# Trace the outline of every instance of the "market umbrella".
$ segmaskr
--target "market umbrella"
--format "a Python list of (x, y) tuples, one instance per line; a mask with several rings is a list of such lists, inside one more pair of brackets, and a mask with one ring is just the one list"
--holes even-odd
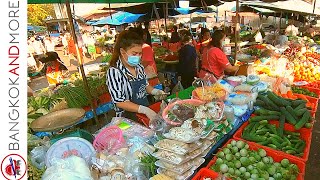
[(144, 14), (135, 14), (127, 12), (120, 11), (107, 17), (92, 24), (93, 26), (98, 25), (103, 25), (107, 24), (112, 25), (119, 25), (123, 24), (136, 22), (140, 17), (146, 15)]

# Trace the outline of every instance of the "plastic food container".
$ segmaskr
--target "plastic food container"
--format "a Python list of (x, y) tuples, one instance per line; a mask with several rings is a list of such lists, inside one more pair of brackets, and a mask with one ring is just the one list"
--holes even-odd
[(155, 162), (155, 165), (161, 168), (169, 170), (174, 172), (178, 174), (182, 174), (186, 172), (195, 166), (199, 164), (201, 165), (204, 161), (205, 163), (205, 159), (201, 158), (202, 157), (198, 157), (194, 159), (184, 163), (180, 165), (175, 165), (159, 160)]

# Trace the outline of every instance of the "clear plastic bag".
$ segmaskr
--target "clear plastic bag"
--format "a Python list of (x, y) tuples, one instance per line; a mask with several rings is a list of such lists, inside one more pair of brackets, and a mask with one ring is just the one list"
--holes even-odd
[(180, 155), (184, 155), (191, 151), (193, 151), (198, 148), (198, 147), (202, 145), (202, 143), (198, 142), (193, 143), (189, 143), (189, 144), (174, 140), (166, 139), (164, 139), (159, 141), (153, 146), (155, 147), (159, 149), (160, 149), (172, 152)]
[(45, 162), (46, 154), (49, 148), (50, 147), (44, 146), (39, 146), (37, 147), (36, 147), (32, 150), (30, 156), (31, 154), (31, 163), (36, 167), (39, 169), (43, 169), (45, 166)]
[(65, 159), (57, 159), (53, 161), (52, 162), (52, 166), (51, 166), (47, 169), (46, 170), (42, 177), (42, 180), (89, 180), (93, 180), (90, 169), (89, 168), (84, 159), (81, 158), (76, 156), (71, 156)]
[(181, 175), (174, 172), (166, 169), (158, 168), (157, 171), (157, 173), (160, 173), (175, 179), (176, 180), (185, 180), (189, 178), (194, 172), (195, 171), (190, 170)]
[(170, 129), (168, 133), (163, 134), (163, 136), (169, 139), (171, 139), (179, 141), (186, 143), (192, 143), (199, 140), (201, 137), (201, 135), (198, 135), (194, 132), (192, 130), (179, 127), (174, 127)]
[(173, 173), (181, 174), (179, 175), (183, 174), (194, 167), (194, 166), (199, 164), (200, 162), (201, 164), (206, 160), (202, 159), (204, 158), (198, 157), (194, 159), (184, 163), (180, 165), (176, 165), (172, 164), (159, 160), (155, 162), (155, 165), (163, 169), (165, 169), (175, 172)]
[(191, 160), (185, 156), (176, 154), (168, 151), (162, 150), (158, 150), (158, 151), (152, 154), (155, 158), (162, 160), (166, 162), (178, 165), (188, 161), (189, 160)]

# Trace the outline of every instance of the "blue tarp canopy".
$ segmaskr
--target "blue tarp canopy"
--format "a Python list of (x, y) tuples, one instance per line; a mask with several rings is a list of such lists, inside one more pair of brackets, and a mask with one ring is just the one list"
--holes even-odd
[(39, 32), (47, 30), (46, 29), (46, 27), (40, 26), (38, 26), (28, 25), (27, 28), (28, 31), (32, 31)]
[(118, 12), (96, 22), (91, 24), (91, 25), (95, 26), (102, 25), (107, 25), (105, 24), (112, 25), (121, 25), (123, 24), (136, 22), (140, 17), (146, 15), (144, 14), (134, 14), (127, 12), (119, 11), (121, 12)]

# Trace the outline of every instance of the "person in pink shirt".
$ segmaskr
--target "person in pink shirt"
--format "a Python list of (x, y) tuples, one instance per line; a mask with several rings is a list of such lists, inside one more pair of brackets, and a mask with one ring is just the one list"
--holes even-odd
[(212, 38), (208, 46), (208, 49), (203, 53), (202, 58), (202, 62), (201, 69), (199, 75), (200, 78), (204, 78), (208, 73), (215, 76), (216, 79), (222, 78), (225, 72), (232, 74), (234, 74), (238, 71), (239, 67), (237, 66), (232, 66), (227, 58), (227, 57), (222, 50), (224, 40), (226, 36), (223, 30), (218, 30), (213, 33)]

